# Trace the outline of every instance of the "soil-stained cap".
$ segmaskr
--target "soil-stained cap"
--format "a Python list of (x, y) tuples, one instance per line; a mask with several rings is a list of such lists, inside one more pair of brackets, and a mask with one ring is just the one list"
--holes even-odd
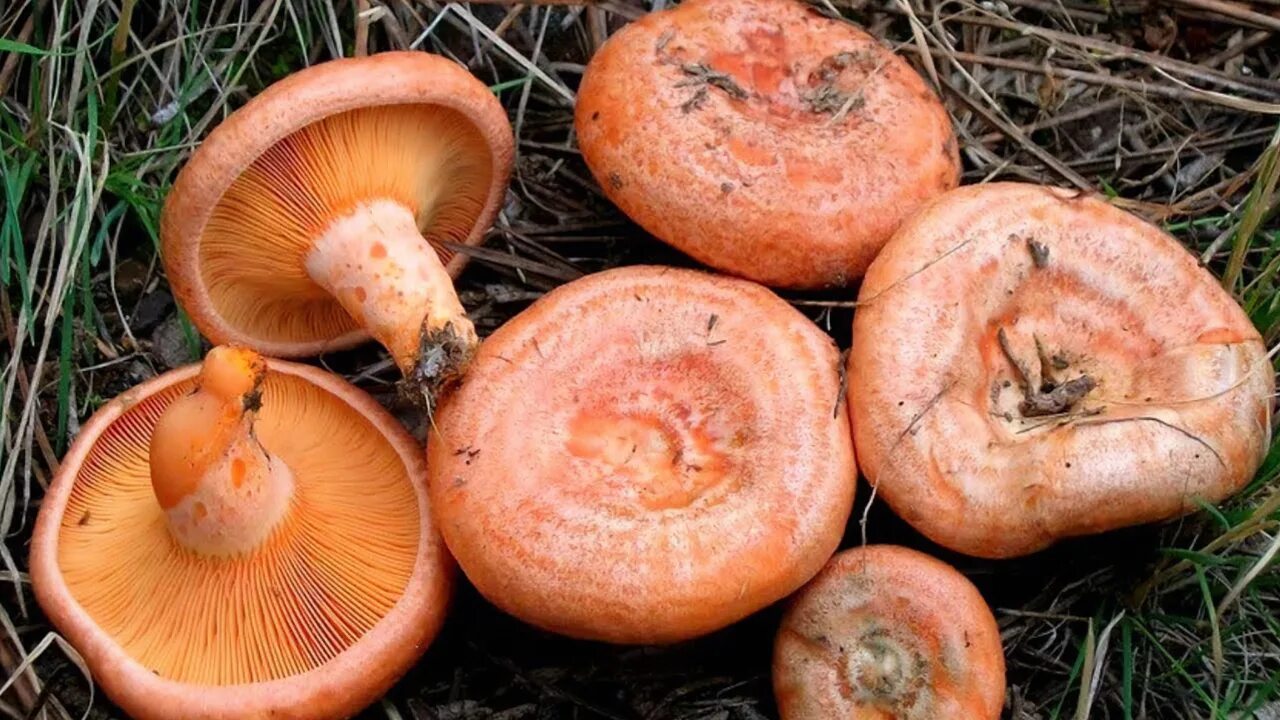
[[(404, 297), (430, 281), (446, 286), (467, 259), (444, 244), (480, 244), (503, 199), (513, 157), (513, 140), (504, 109), (489, 90), (454, 61), (422, 52), (387, 52), (366, 57), (333, 60), (300, 71), (268, 87), (211, 131), (180, 173), (163, 211), (161, 231), (165, 267), (176, 297), (204, 335), (218, 343), (237, 342), (278, 357), (304, 356), (349, 347), (373, 336), (388, 346), (404, 368), (431, 297)], [(406, 318), (388, 309), (404, 304)]]
[(350, 716), (385, 692), (421, 655), (443, 622), (455, 570), (428, 512), (422, 451), (400, 424), (363, 392), (325, 371), (219, 347), (205, 361), (155, 378), (104, 405), (82, 428), (42, 503), (32, 542), (31, 575), (36, 596), (51, 621), (85, 659), (97, 684), (128, 714), (141, 719), (334, 718)]
[(872, 544), (839, 553), (792, 601), (776, 639), (773, 669), (774, 690), (782, 720), (999, 720), (1005, 697), (1005, 664), (998, 625), (980, 593), (965, 577), (945, 563), (908, 548)]
[(669, 268), (631, 267), (591, 275), (554, 290), (495, 332), (483, 344), (464, 382), (442, 405), (427, 445), (432, 503), (449, 547), (476, 588), (497, 606), (534, 625), (573, 636), (624, 643), (670, 643), (719, 629), (789, 594), (815, 574), (839, 544), (850, 509), (856, 471), (845, 413), (836, 411), (840, 389), (838, 352), (830, 338), (786, 302), (752, 282)]
[(1251, 480), (1268, 448), (1274, 378), (1263, 341), (1245, 313), (1209, 272), (1168, 234), (1100, 200), (1074, 191), (1011, 183), (960, 188), (940, 198), (904, 224), (870, 268), (860, 291), (848, 368), (849, 404), (861, 469), (894, 511), (936, 542), (973, 556), (1002, 557), (1029, 553), (1064, 538), (1171, 518), (1229, 496)]
[(855, 25), (822, 16), (795, 0), (689, 0), (672, 9), (650, 14), (614, 34), (589, 63), (579, 91), (575, 122), (583, 155), (609, 199), (647, 231), (712, 267), (774, 286), (808, 288), (845, 285), (859, 278), (900, 222), (927, 200), (957, 185), (959, 178), (958, 148), (946, 110), (922, 79), (908, 64)]

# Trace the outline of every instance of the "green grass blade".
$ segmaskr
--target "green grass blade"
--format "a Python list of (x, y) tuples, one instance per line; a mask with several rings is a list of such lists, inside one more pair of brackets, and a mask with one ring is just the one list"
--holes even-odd
[(1122, 662), (1121, 697), (1125, 720), (1134, 720), (1133, 699), (1134, 661), (1134, 652), (1132, 638), (1132, 621), (1126, 617), (1121, 626), (1121, 658)]
[(3, 38), (0, 38), (0, 52), (14, 53), (41, 57), (45, 57), (56, 54), (52, 52), (29, 44)]
[(1278, 125), (1274, 136), (1259, 162), (1257, 177), (1245, 201), (1227, 267), (1221, 284), (1230, 291), (1234, 291), (1242, 275), (1246, 255), (1265, 216), (1269, 209), (1269, 203), (1280, 180), (1280, 125)]
[(1225, 662), (1221, 629), (1217, 615), (1216, 608), (1203, 566), (1196, 566), (1196, 578), (1202, 594), (1203, 603), (1207, 613), (1211, 636), (1211, 654), (1214, 684), (1213, 688), (1216, 707), (1224, 670)]
[(60, 454), (65, 452), (70, 408), (70, 385), (73, 369), (74, 309), (75, 293), (69, 292), (65, 295), (61, 314), (60, 341), (58, 359), (59, 375), (57, 379), (55, 449)]
[(1061, 715), (1071, 688), (1080, 674), (1085, 662), (1086, 654), (1092, 652), (1091, 642), (1092, 620), (1089, 627), (1090, 637), (1081, 642), (1076, 658), (1070, 670), (1057, 704), (1051, 712), (1049, 720), (1057, 720)]

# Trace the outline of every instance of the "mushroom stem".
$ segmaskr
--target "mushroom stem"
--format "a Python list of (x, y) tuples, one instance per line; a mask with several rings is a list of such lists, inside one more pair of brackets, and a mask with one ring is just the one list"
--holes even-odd
[(195, 391), (174, 401), (156, 422), (149, 449), (152, 486), (174, 538), (185, 547), (205, 555), (224, 556), (248, 551), (261, 545), (288, 511), (294, 488), (292, 471), (283, 461), (263, 448), (252, 431), (267, 367), (263, 358), (249, 349), (222, 346), (213, 349), (204, 360)]
[(467, 317), (443, 261), (422, 235), (410, 209), (395, 201), (380, 200), (359, 205), (353, 211), (332, 223), (315, 244), (306, 258), (307, 273), (341, 303), (348, 313), (386, 347), (407, 378), (421, 382), (430, 395), (459, 374), (468, 363), (478, 342), (473, 324)]

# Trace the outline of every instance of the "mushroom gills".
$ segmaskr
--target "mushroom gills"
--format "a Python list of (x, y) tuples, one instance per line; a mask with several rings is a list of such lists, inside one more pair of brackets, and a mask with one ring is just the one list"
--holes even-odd
[(215, 305), (227, 320), (247, 333), (302, 341), (335, 336), (362, 327), (387, 348), (406, 376), (422, 375), (424, 369), (447, 377), (468, 360), (477, 339), (445, 268), (454, 255), (448, 246), (464, 243), (485, 203), (493, 175), (492, 154), (479, 130), (461, 112), (433, 105), (409, 104), (356, 109), (332, 115), (302, 128), (273, 145), (240, 174), (219, 200), (201, 237), (202, 272)]
[[(32, 554), (41, 604), (52, 609), (65, 602), (92, 621), (93, 629), (76, 622), (61, 626), (115, 699), (128, 700), (136, 672), (209, 690), (210, 713), (218, 703), (216, 686), (243, 685), (246, 697), (271, 704), (250, 684), (303, 676), (352, 650), (391, 616), (409, 611), (429, 624), (403, 629), (415, 643), (427, 642), (447, 590), (449, 569), (438, 551), (418, 497), (415, 441), (389, 416), (355, 388), (315, 368), (272, 360), (239, 348), (216, 347), (202, 365), (177, 370), (110, 402), (86, 426), (66, 464), (70, 489), (63, 511), (47, 518), (57, 541)], [(384, 647), (377, 675), (388, 683), (395, 664), (417, 656), (394, 644)], [(320, 695), (345, 694), (370, 683), (338, 680)], [(130, 661), (113, 652), (105, 664), (94, 648), (117, 647)]]

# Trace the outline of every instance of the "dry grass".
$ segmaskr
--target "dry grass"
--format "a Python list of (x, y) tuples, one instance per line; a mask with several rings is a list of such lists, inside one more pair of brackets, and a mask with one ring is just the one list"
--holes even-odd
[[(135, 7), (134, 0), (12, 0), (0, 8), (0, 348), (0, 686), (0, 718), (116, 716), (90, 688), (33, 603), (24, 573), (26, 543), (41, 494), (68, 439), (98, 404), (140, 380), (197, 356), (199, 341), (171, 303), (155, 254), (157, 212), (176, 169), (207, 129), (260, 88), (296, 68), (336, 56), (409, 47), (452, 55), (492, 86), (508, 107), (520, 141), (517, 174), (500, 221), (464, 279), (464, 300), (485, 333), (551, 287), (603, 267), (634, 262), (689, 262), (638, 233), (604, 201), (574, 148), (570, 105), (583, 65), (608, 34), (664, 0), (605, 0), (588, 6), (418, 2), (163, 2)], [(1166, 226), (1225, 278), (1272, 346), (1280, 339), (1280, 193), (1280, 3), (1182, 0), (1159, 6), (1132, 0), (820, 0), (817, 9), (857, 20), (911, 59), (945, 96), (961, 136), (967, 183), (1009, 177), (1102, 191), (1120, 205)], [(1009, 718), (1242, 718), (1274, 711), (1280, 692), (1280, 488), (1280, 453), (1273, 452), (1251, 489), (1235, 501), (1164, 528), (1141, 528), (1068, 544), (1031, 558), (994, 564), (942, 554), (971, 575), (998, 609), (1010, 664)], [(446, 631), (422, 664), (370, 716), (429, 718), (690, 718), (754, 720), (773, 716), (766, 671), (776, 610), (704, 640), (668, 649), (616, 649), (551, 638), (503, 617), (465, 590)], [(390, 398), (394, 369), (373, 347), (322, 359), (379, 396)], [(797, 306), (847, 344), (851, 292), (793, 297)], [(877, 505), (866, 516), (870, 540), (928, 545)]]

